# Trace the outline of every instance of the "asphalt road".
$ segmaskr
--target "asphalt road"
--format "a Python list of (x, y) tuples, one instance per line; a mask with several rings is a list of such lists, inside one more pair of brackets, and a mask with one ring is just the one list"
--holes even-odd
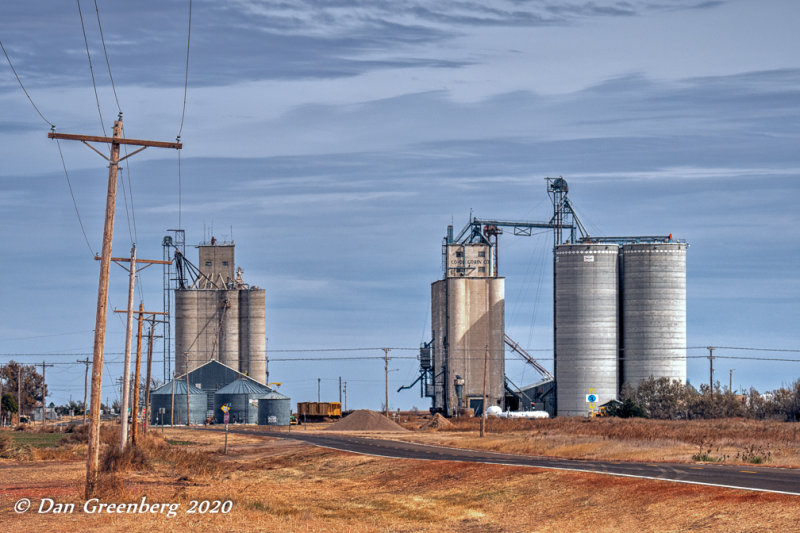
[(484, 463), (574, 471), (702, 485), (800, 495), (800, 469), (702, 464), (614, 462), (552, 458), (539, 456), (528, 456), (444, 447), (379, 438), (368, 438), (337, 434), (306, 433), (301, 430), (284, 433), (230, 428), (231, 433), (252, 434), (303, 441), (317, 446), (361, 454), (404, 459)]

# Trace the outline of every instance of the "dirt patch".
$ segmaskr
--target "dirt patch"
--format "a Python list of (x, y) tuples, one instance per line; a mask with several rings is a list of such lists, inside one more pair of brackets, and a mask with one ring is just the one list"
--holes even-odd
[(398, 424), (381, 414), (368, 410), (357, 410), (352, 413), (340, 421), (325, 429), (335, 431), (387, 431), (406, 432), (407, 430)]

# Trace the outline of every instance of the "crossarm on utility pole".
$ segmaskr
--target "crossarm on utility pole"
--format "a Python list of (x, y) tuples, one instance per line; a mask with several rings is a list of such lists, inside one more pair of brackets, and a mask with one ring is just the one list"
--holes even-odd
[(119, 137), (112, 137), (94, 136), (74, 134), (69, 134), (50, 132), (47, 137), (53, 139), (73, 140), (91, 142), (97, 142), (117, 144), (133, 145), (140, 146), (178, 149), (182, 149), (182, 143), (176, 142), (167, 142), (132, 139), (127, 139)]

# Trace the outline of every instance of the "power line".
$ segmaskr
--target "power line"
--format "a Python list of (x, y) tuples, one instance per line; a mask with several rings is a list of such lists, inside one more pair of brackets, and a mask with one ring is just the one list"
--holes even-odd
[(101, 124), (101, 126), (104, 136), (107, 136), (101, 109), (92, 63), (84, 21), (80, 4), (80, 0), (76, 0), (81, 24), (89, 66), (96, 102)]
[[(59, 141), (56, 138), (56, 143), (70, 194), (82, 234), (91, 254), (94, 255), (94, 252), (90, 243), (82, 220), (74, 193), (69, 175)], [(54, 130), (55, 125), (45, 118), (41, 111), (36, 105), (21, 80), (8, 54), (0, 40), (0, 46), (13, 73), (25, 95), (39, 116)]]
[(91, 255), (96, 255), (90, 243), (83, 223), (81, 218), (69, 175), (65, 162), (62, 150), (61, 149), (59, 140), (56, 139), (59, 155), (61, 159), (62, 165), (65, 175), (69, 191), (82, 234), (89, 250)]
[(42, 113), (36, 105), (32, 99), (30, 95), (24, 86), (12, 63), (10, 58), (0, 39), (0, 47), (2, 50), (11, 69), (21, 88), (31, 104), (38, 114), (52, 129), (56, 126), (46, 119)]
[(111, 82), (112, 90), (114, 95), (118, 110), (121, 114), (122, 111), (121, 108), (115, 87), (114, 80), (112, 74), (106, 46), (98, 7), (97, 0), (94, 0), (94, 3), (96, 11), (98, 25), (102, 44), (106, 62), (109, 76)]
[(187, 39), (185, 70), (185, 75), (184, 92), (182, 112), (179, 130), (177, 138), (180, 139), (184, 123), (186, 106), (188, 89), (189, 54), (190, 50), (192, 13), (192, 0), (189, 0), (188, 26)]

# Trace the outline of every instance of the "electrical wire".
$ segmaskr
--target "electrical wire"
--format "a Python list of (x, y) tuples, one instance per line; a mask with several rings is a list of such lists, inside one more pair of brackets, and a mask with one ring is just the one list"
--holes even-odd
[(94, 0), (94, 2), (99, 30), (104, 53), (108, 71), (109, 76), (111, 83), (112, 89), (115, 99), (117, 106), (119, 112), (122, 113), (121, 107), (119, 101), (116, 90), (114, 80), (112, 74), (106, 46), (98, 7), (97, 0)]
[(62, 150), (61, 149), (59, 140), (56, 139), (59, 155), (61, 159), (62, 165), (65, 175), (68, 187), (80, 228), (87, 246), (92, 256), (97, 255), (93, 250), (88, 238), (79, 210), (65, 162)]
[(55, 125), (45, 118), (44, 116), (32, 99), (32, 98), (24, 86), (18, 74), (15, 69), (7, 52), (0, 39), (0, 48), (2, 50), (11, 69), (21, 88), (31, 104), (38, 114), (51, 128), (55, 128)]
[(180, 140), (184, 123), (187, 98), (188, 88), (189, 57), (191, 36), (192, 14), (192, 0), (189, 0), (188, 24), (187, 41), (185, 67), (185, 73), (184, 92), (182, 112), (179, 130), (177, 137)]
[(80, 0), (76, 0), (84, 39), (85, 45), (91, 76), (98, 112), (100, 118), (101, 126), (104, 136), (107, 136), (104, 119), (103, 118), (96, 84), (88, 41), (82, 11), (80, 4)]
[[(72, 186), (59, 140), (55, 139), (70, 194), (82, 234), (91, 254), (95, 255), (87, 235), (79, 210)], [(0, 40), (0, 46), (13, 73), (20, 87), (33, 107), (41, 118), (46, 123), (54, 130), (56, 126), (46, 118), (35, 103), (22, 82), (6, 50)]]

